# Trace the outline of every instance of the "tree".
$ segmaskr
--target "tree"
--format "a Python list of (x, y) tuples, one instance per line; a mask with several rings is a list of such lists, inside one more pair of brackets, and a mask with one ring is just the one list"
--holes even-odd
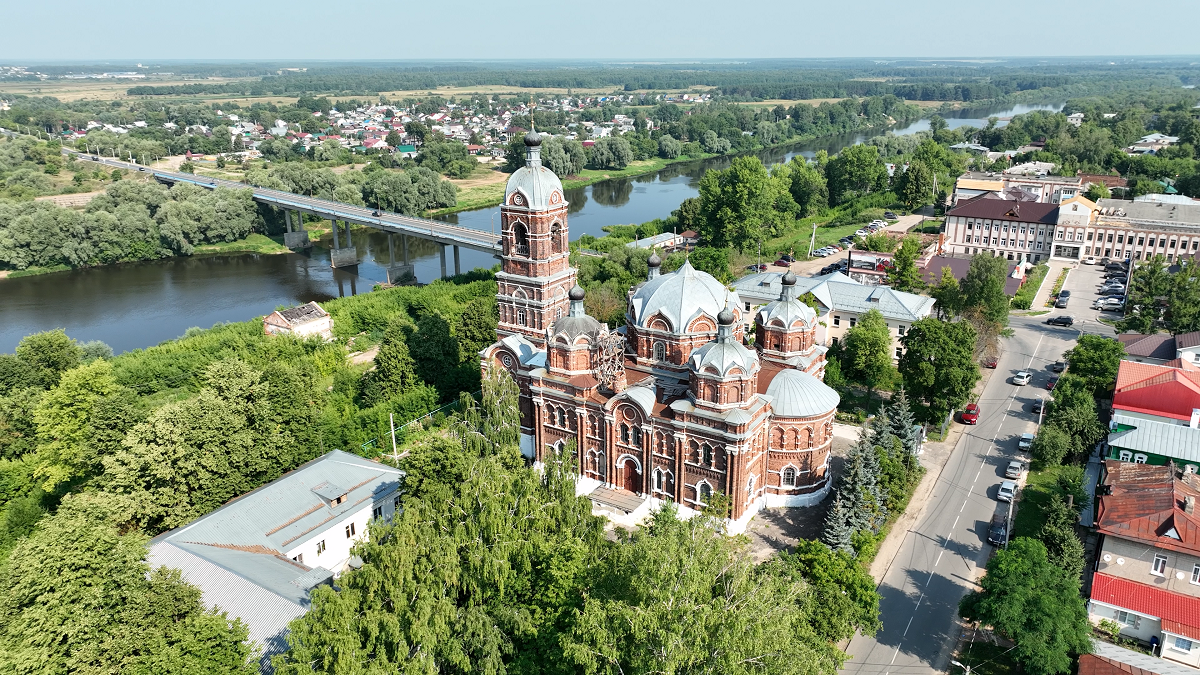
[(933, 171), (924, 163), (918, 160), (911, 160), (906, 171), (901, 172), (896, 178), (896, 191), (902, 202), (911, 210), (915, 209), (931, 201), (934, 197), (934, 192), (937, 186)]
[(634, 159), (633, 151), (627, 139), (610, 136), (602, 138), (593, 145), (592, 163), (599, 169), (623, 169)]
[(659, 154), (666, 159), (675, 159), (679, 157), (683, 154), (683, 143), (668, 134), (665, 134), (659, 138)]
[(1105, 427), (1099, 422), (1094, 395), (1083, 378), (1069, 373), (1059, 378), (1054, 390), (1054, 404), (1045, 418), (1045, 423), (1059, 428), (1071, 436), (1072, 442), (1072, 451), (1078, 455), (1086, 455), (1105, 434)]
[(582, 144), (576, 140), (565, 140), (560, 137), (554, 136), (545, 140), (541, 147), (541, 156), (543, 163), (560, 178), (578, 174), (582, 171), (586, 163), (586, 155)]
[(439, 313), (435, 311), (421, 318), (417, 324), (417, 331), (409, 337), (409, 350), (415, 362), (417, 374), (428, 384), (436, 388), (443, 400), (452, 397), (462, 390), (457, 374), (460, 349), (458, 341), (451, 331), (449, 322)]
[(824, 174), (815, 166), (809, 164), (803, 156), (798, 155), (791, 160), (790, 167), (790, 182), (788, 186), (789, 191), (798, 208), (797, 215), (802, 218), (816, 214), (828, 205), (829, 191)]
[(1172, 275), (1170, 290), (1167, 301), (1166, 327), (1174, 336), (1200, 330), (1200, 265), (1194, 259), (1180, 258), (1179, 270)]
[(178, 571), (159, 568), (151, 571), (146, 562), (146, 536), (119, 528), (110, 500), (102, 494), (67, 495), (55, 515), (47, 517), (30, 535), (16, 544), (0, 574), (0, 648), (12, 672), (64, 673), (69, 672), (149, 672), (183, 675), (202, 672), (223, 675), (251, 675), (259, 670), (247, 642), (248, 631), (241, 622), (204, 607), (199, 590), (183, 581)]
[(1072, 655), (1091, 652), (1091, 627), (1080, 591), (1079, 577), (1050, 562), (1044, 545), (1038, 540), (1020, 537), (996, 553), (987, 566), (987, 573), (980, 582), (981, 590), (967, 595), (960, 604), (960, 612), (964, 618), (989, 625), (1016, 643), (1015, 658), (1030, 675), (1053, 675), (1070, 672)]
[(1165, 311), (1171, 290), (1171, 276), (1167, 273), (1165, 260), (1159, 254), (1153, 258), (1136, 265), (1132, 272), (1127, 296), (1125, 317), (1117, 324), (1118, 330), (1150, 334), (1156, 332), (1165, 326)]
[(16, 348), (15, 353), (17, 357), (37, 370), (45, 386), (50, 387), (55, 385), (64, 372), (78, 365), (82, 357), (82, 352), (74, 340), (68, 337), (62, 328), (29, 335), (22, 339)]
[(388, 132), (385, 138), (385, 142), (390, 147), (394, 149), (403, 144), (403, 136), (397, 130), (393, 129)]
[(875, 634), (881, 626), (879, 615), (879, 594), (873, 579), (865, 568), (845, 552), (832, 550), (828, 545), (812, 540), (800, 539), (790, 551), (782, 554), (767, 566), (781, 568), (780, 572), (799, 576), (809, 585), (806, 603), (813, 627), (819, 636), (833, 644), (849, 638), (857, 632), (870, 636)]
[(1111, 198), (1111, 192), (1107, 186), (1101, 182), (1091, 183), (1084, 194), (1086, 198), (1094, 202), (1103, 199)]
[(897, 290), (912, 293), (918, 293), (926, 287), (921, 272), (916, 265), (916, 260), (921, 252), (919, 238), (909, 235), (902, 240), (893, 258), (893, 266), (888, 271), (888, 283)]
[(1086, 563), (1084, 546), (1075, 532), (1075, 527), (1079, 517), (1079, 512), (1075, 506), (1070, 506), (1059, 494), (1051, 494), (1049, 499), (1042, 508), (1045, 521), (1038, 535), (1038, 539), (1046, 546), (1049, 563), (1073, 573), (1077, 578), (1082, 574)]
[(780, 231), (783, 226), (792, 222), (796, 207), (782, 180), (769, 174), (760, 160), (751, 156), (735, 157), (727, 170), (709, 170), (700, 181), (700, 232), (708, 245), (720, 248), (733, 247), (742, 250)]
[(913, 323), (900, 339), (904, 349), (897, 365), (906, 390), (927, 405), (927, 419), (941, 421), (952, 410), (964, 404), (981, 375), (974, 357), (975, 331), (967, 322), (945, 322), (929, 317)]
[(697, 247), (690, 255), (690, 261), (697, 270), (707, 272), (723, 283), (730, 281), (732, 277), (729, 267), (729, 250), (724, 248), (708, 247)]
[(498, 324), (498, 306), (492, 297), (480, 297), (472, 300), (464, 307), (454, 330), (460, 345), (460, 361), (469, 361), (476, 360), (480, 351), (494, 342), (496, 338), (496, 328)]
[(1031, 455), (1035, 463), (1040, 467), (1051, 467), (1060, 465), (1061, 463), (1071, 451), (1071, 436), (1053, 424), (1043, 424), (1032, 444)]
[(1083, 379), (1086, 387), (1098, 398), (1106, 398), (1105, 393), (1111, 391), (1115, 384), (1120, 363), (1125, 355), (1124, 344), (1117, 340), (1108, 339), (1099, 335), (1085, 334), (1079, 337), (1075, 346), (1063, 355), (1069, 361), (1069, 373)]
[(809, 624), (804, 609), (805, 581), (775, 565), (756, 569), (735, 540), (727, 538), (710, 518), (702, 516), (682, 521), (670, 506), (655, 513), (652, 523), (617, 545), (601, 560), (572, 631), (564, 637), (564, 656), (574, 672), (593, 674), (673, 672), (693, 671), (747, 675), (751, 673), (814, 673), (833, 675), (845, 657)]
[(836, 551), (847, 554), (854, 555), (853, 540), (854, 529), (851, 524), (850, 513), (839, 491), (835, 491), (833, 504), (825, 519), (821, 537), (821, 541)]
[(893, 398), (887, 412), (887, 416), (891, 423), (892, 434), (900, 440), (905, 451), (914, 456), (919, 452), (919, 431), (916, 427), (916, 420), (910, 408), (906, 392), (902, 386), (899, 391)]
[(853, 197), (886, 190), (888, 177), (886, 168), (875, 146), (864, 144), (858, 144), (842, 150), (837, 156), (830, 160), (825, 172), (828, 181), (831, 203), (842, 203)]
[(420, 379), (416, 376), (415, 363), (409, 352), (406, 329), (412, 326), (405, 315), (400, 315), (388, 323), (379, 351), (374, 359), (375, 370), (369, 373), (365, 385), (366, 399), (372, 403), (380, 403), (399, 395), (420, 384)]
[(939, 319), (951, 319), (961, 311), (962, 298), (959, 284), (950, 267), (946, 266), (942, 268), (938, 283), (930, 291), (930, 295), (935, 299)]
[(42, 388), (41, 370), (13, 354), (0, 354), (0, 396), (6, 395), (15, 390), (33, 387)]
[(874, 390), (880, 383), (887, 381), (894, 370), (893, 365), (892, 337), (885, 318), (878, 310), (873, 309), (859, 317), (856, 325), (848, 330), (844, 339), (844, 358), (850, 379), (858, 381), (867, 386), (868, 403)]
[(995, 257), (986, 253), (980, 253), (973, 256), (967, 273), (959, 284), (962, 298), (962, 305), (964, 309), (979, 307), (987, 319), (1003, 326), (1007, 325), (1010, 302), (1004, 290), (1007, 276), (1007, 263), (1003, 257)]

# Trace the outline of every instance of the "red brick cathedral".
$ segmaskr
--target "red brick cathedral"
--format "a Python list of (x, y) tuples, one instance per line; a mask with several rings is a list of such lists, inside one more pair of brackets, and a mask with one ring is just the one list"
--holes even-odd
[(785, 274), (779, 299), (760, 308), (754, 318), (755, 347), (746, 347), (738, 294), (687, 263), (672, 273), (660, 273), (661, 259), (652, 255), (647, 280), (629, 291), (626, 326), (613, 330), (585, 313), (584, 296), (568, 258), (567, 205), (560, 180), (540, 162), (540, 136), (531, 131), (526, 137), (527, 164), (508, 179), (502, 211), (502, 271), (498, 274), (499, 340), (480, 354), (484, 370), (495, 364), (511, 373), (520, 388), (521, 452), (537, 464), (575, 440), (580, 493), (590, 493), (597, 502), (623, 504), (627, 514), (669, 500), (678, 504), (684, 514), (701, 507), (715, 491), (728, 495), (733, 506), (729, 530), (738, 533), (761, 507), (804, 506), (820, 502), (829, 488), (828, 463), (837, 393), (823, 383), (825, 348), (815, 343), (815, 311), (799, 300), (794, 274)]

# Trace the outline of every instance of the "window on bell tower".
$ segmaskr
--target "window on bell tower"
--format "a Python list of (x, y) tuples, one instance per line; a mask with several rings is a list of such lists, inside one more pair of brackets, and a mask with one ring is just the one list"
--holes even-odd
[(521, 326), (527, 326), (527, 321), (526, 314), (525, 310), (517, 310), (517, 324)]
[(529, 255), (528, 236), (528, 232), (526, 226), (522, 223), (517, 222), (513, 227), (513, 238), (515, 253), (519, 255)]
[(563, 239), (561, 226), (556, 222), (551, 229), (551, 244), (553, 253), (558, 254), (563, 252)]

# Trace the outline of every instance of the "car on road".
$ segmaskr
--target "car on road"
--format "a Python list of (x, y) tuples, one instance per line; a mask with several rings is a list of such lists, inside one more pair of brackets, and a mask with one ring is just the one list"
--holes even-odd
[(1095, 265), (1097, 261), (1094, 257), (1089, 256), (1082, 260), (1082, 264), (1089, 265)]
[(1060, 294), (1057, 299), (1054, 306), (1059, 309), (1067, 308), (1070, 299), (1069, 295)]
[(1005, 471), (1005, 477), (1012, 479), (1019, 479), (1023, 473), (1024, 467), (1023, 463), (1014, 459), (1008, 465)]
[(997, 504), (995, 511), (988, 530), (988, 543), (997, 546), (1005, 546), (1008, 542), (1012, 508), (1011, 504)]
[(764, 264), (753, 264), (746, 267), (747, 270), (761, 272), (765, 272), (770, 268)]
[(986, 368), (992, 369), (996, 369), (998, 366), (998, 357), (990, 357), (984, 359), (981, 365)]
[(1017, 487), (1014, 481), (1005, 480), (999, 485), (997, 491), (997, 500), (1005, 502), (1014, 502), (1015, 494)]
[(1051, 378), (1046, 382), (1045, 388), (1052, 391), (1057, 384), (1058, 378)]
[(776, 266), (783, 267), (789, 267), (790, 263), (781, 259), (780, 260), (776, 260), (773, 264)]
[(1026, 371), (1018, 371), (1012, 378), (1012, 384), (1020, 386), (1024, 386), (1029, 384), (1032, 378), (1031, 372)]
[(1031, 433), (1023, 433), (1018, 441), (1018, 449), (1022, 451), (1028, 451), (1031, 447), (1035, 436)]
[(1046, 325), (1053, 325), (1069, 327), (1073, 325), (1074, 321), (1073, 316), (1061, 315), (1046, 320)]
[(967, 405), (966, 405), (960, 415), (961, 420), (963, 424), (974, 425), (977, 423), (980, 411), (977, 404), (972, 403)]
[(1062, 373), (1066, 368), (1066, 361), (1056, 361), (1050, 367), (1053, 372), (1058, 373)]

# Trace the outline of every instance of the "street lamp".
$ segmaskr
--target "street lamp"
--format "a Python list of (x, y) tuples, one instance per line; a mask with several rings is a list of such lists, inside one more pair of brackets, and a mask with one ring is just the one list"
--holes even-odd
[(966, 675), (970, 675), (971, 671), (971, 666), (968, 666), (956, 660), (952, 660), (950, 664), (958, 666), (964, 669)]

